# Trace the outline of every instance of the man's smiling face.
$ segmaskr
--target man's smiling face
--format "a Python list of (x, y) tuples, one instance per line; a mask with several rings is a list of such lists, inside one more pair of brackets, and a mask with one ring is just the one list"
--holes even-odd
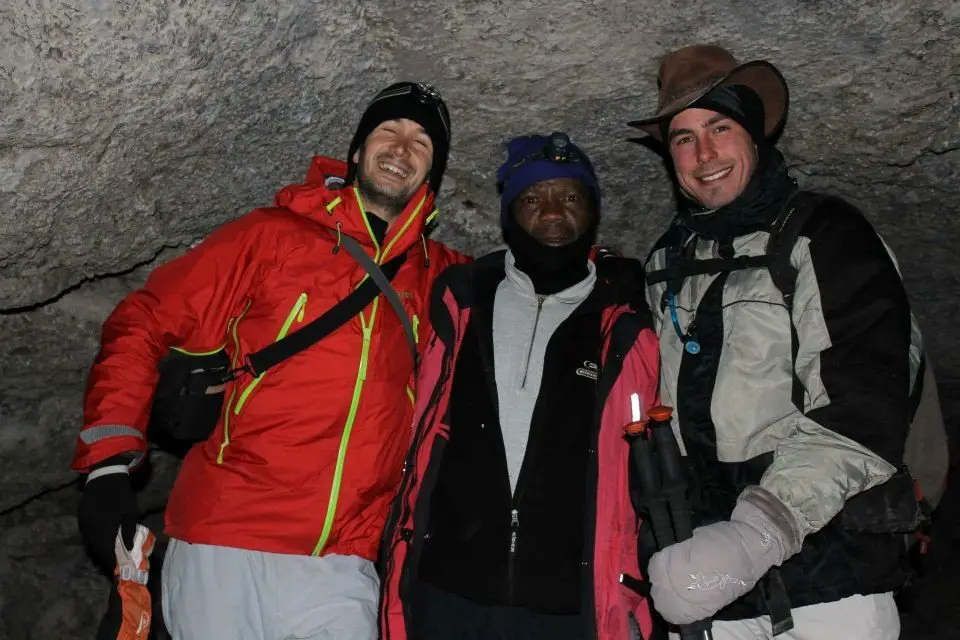
[(372, 131), (354, 158), (357, 168), (357, 185), (363, 197), (372, 205), (376, 205), (378, 214), (394, 217), (401, 213), (413, 195), (427, 179), (433, 160), (433, 144), (423, 127), (416, 122), (406, 119), (384, 121)]
[(739, 124), (727, 116), (714, 111), (691, 107), (674, 116), (669, 126), (668, 144), (679, 184), (687, 194), (709, 209), (717, 209), (734, 201), (743, 193), (756, 167), (757, 155), (755, 144), (748, 132)]

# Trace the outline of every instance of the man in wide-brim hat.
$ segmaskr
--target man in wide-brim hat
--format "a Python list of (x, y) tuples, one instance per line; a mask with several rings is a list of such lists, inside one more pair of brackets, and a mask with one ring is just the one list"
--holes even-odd
[(869, 492), (874, 504), (893, 504), (885, 497), (911, 479), (898, 473), (910, 419), (910, 389), (918, 364), (910, 359), (912, 313), (893, 259), (867, 220), (845, 200), (799, 190), (770, 139), (783, 126), (789, 91), (781, 73), (767, 61), (738, 62), (729, 51), (714, 45), (692, 45), (666, 55), (659, 70), (659, 102), (654, 116), (629, 123), (666, 146), (682, 196), (677, 217), (655, 246), (647, 262), (648, 296), (660, 341), (662, 402), (673, 407), (690, 478), (694, 536), (658, 551), (650, 532), (641, 535), (654, 607), (667, 622), (684, 626), (712, 618), (715, 639), (752, 637), (897, 639), (900, 619), (891, 593), (905, 582), (902, 527), (914, 511), (879, 513), (850, 499)]

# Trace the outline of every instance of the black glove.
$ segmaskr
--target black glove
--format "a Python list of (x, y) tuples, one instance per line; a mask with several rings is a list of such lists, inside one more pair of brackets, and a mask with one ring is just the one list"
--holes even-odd
[(81, 534), (97, 566), (111, 577), (116, 566), (115, 541), (118, 530), (122, 528), (122, 539), (128, 549), (132, 547), (138, 518), (138, 506), (129, 475), (125, 473), (112, 473), (95, 478), (85, 485), (78, 509), (78, 523)]

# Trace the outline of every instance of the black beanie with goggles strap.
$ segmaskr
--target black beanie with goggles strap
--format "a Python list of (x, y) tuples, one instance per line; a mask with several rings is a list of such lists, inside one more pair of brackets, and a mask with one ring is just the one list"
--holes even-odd
[(388, 120), (407, 119), (419, 123), (431, 139), (433, 147), (433, 160), (429, 174), (429, 183), (434, 194), (438, 194), (443, 175), (446, 167), (451, 135), (450, 120), (447, 108), (438, 91), (429, 84), (414, 82), (400, 82), (391, 85), (378, 93), (368, 105), (361, 118), (348, 150), (347, 160), (348, 167), (346, 179), (348, 184), (354, 181), (356, 174), (356, 164), (353, 159), (355, 155), (372, 131), (383, 122)]

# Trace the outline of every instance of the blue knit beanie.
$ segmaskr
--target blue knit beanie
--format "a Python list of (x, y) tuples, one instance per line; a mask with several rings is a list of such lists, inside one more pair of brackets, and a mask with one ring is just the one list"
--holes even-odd
[(536, 183), (558, 178), (571, 178), (581, 181), (592, 190), (595, 213), (599, 217), (601, 196), (599, 184), (589, 160), (584, 152), (569, 140), (563, 132), (555, 132), (548, 137), (540, 135), (522, 136), (510, 140), (507, 145), (507, 158), (497, 171), (497, 183), (501, 196), (501, 227), (506, 228), (510, 221), (510, 205), (523, 190)]

